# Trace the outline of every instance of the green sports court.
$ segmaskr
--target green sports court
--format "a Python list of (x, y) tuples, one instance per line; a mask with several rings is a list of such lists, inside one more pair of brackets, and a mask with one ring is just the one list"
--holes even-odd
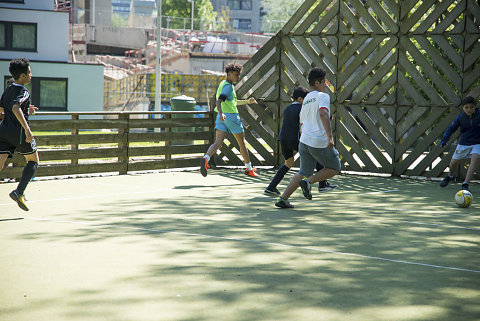
[[(231, 320), (446, 320), (480, 320), (480, 208), (476, 199), (478, 185), (472, 184), (474, 199), (471, 207), (464, 209), (456, 207), (453, 197), (459, 186), (455, 183), (441, 189), (436, 181), (350, 175), (343, 174), (331, 180), (338, 188), (327, 193), (313, 192), (313, 201), (307, 201), (298, 189), (290, 199), (295, 209), (279, 209), (274, 206), (274, 198), (263, 195), (263, 190), (273, 175), (273, 171), (261, 170), (259, 179), (246, 177), (240, 169), (213, 169), (205, 179), (197, 170), (168, 171), (112, 176), (65, 179), (38, 179), (30, 184), (27, 193), (29, 212), (21, 211), (7, 195), (17, 184), (0, 184), (0, 321), (54, 320), (111, 321), (179, 320), (190, 321)], [(278, 188), (283, 191), (290, 177), (290, 173)]]

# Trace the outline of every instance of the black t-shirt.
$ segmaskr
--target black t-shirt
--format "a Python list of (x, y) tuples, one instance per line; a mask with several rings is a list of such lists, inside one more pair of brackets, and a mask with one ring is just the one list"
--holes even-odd
[(30, 102), (30, 94), (27, 88), (23, 86), (14, 83), (6, 88), (2, 95), (0, 99), (0, 105), (4, 110), (4, 118), (0, 124), (0, 126), (9, 127), (21, 127), (20, 123), (17, 119), (12, 109), (15, 104), (19, 104), (26, 120), (28, 122)]
[(299, 129), (300, 113), (302, 106), (299, 102), (295, 102), (286, 107), (283, 114), (283, 120), (282, 127), (279, 134), (279, 140), (299, 140)]

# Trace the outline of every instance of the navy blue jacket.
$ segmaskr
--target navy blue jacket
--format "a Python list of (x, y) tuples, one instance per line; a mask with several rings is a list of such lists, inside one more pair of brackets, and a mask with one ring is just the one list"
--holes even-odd
[(440, 144), (443, 145), (447, 143), (453, 133), (460, 127), (461, 131), (460, 139), (458, 144), (468, 146), (480, 144), (480, 112), (478, 108), (476, 108), (474, 114), (470, 117), (464, 112), (458, 115), (455, 119), (449, 126), (446, 130), (444, 134)]
[(300, 113), (302, 106), (299, 102), (294, 102), (285, 108), (283, 115), (283, 120), (282, 127), (279, 134), (279, 140), (299, 140), (299, 131)]

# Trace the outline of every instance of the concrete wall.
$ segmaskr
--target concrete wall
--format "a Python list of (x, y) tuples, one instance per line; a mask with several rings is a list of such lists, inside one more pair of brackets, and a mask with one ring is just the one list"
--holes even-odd
[[(67, 101), (67, 112), (103, 111), (103, 84), (104, 80), (103, 75), (103, 65), (89, 64), (79, 64), (57, 63), (39, 62), (31, 61), (31, 68), (33, 77), (43, 77), (68, 78)], [(9, 75), (8, 67), (10, 62), (4, 60), (0, 62), (0, 73), (2, 80), (1, 88), (3, 89), (3, 77)]]
[(93, 43), (104, 46), (111, 46), (127, 48), (131, 48), (140, 49), (145, 47), (147, 43), (147, 37), (144, 29), (140, 28), (126, 28), (102, 26), (88, 26), (87, 31), (87, 43)]
[(0, 59), (10, 59), (14, 57), (25, 57), (32, 60), (68, 62), (69, 25), (68, 21), (69, 17), (67, 12), (44, 11), (17, 9), (8, 9), (2, 8), (0, 11), (0, 20), (14, 22), (37, 23), (37, 52), (15, 51), (0, 51)]

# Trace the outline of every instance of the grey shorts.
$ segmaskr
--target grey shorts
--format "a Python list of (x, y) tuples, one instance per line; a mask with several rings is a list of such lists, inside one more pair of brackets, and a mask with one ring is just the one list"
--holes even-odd
[(299, 174), (308, 177), (312, 175), (315, 169), (316, 163), (318, 162), (326, 168), (334, 169), (335, 171), (340, 172), (341, 168), (341, 165), (338, 152), (335, 148), (331, 149), (327, 147), (328, 148), (317, 148), (309, 146), (300, 142), (299, 144), (300, 164), (300, 169)]

